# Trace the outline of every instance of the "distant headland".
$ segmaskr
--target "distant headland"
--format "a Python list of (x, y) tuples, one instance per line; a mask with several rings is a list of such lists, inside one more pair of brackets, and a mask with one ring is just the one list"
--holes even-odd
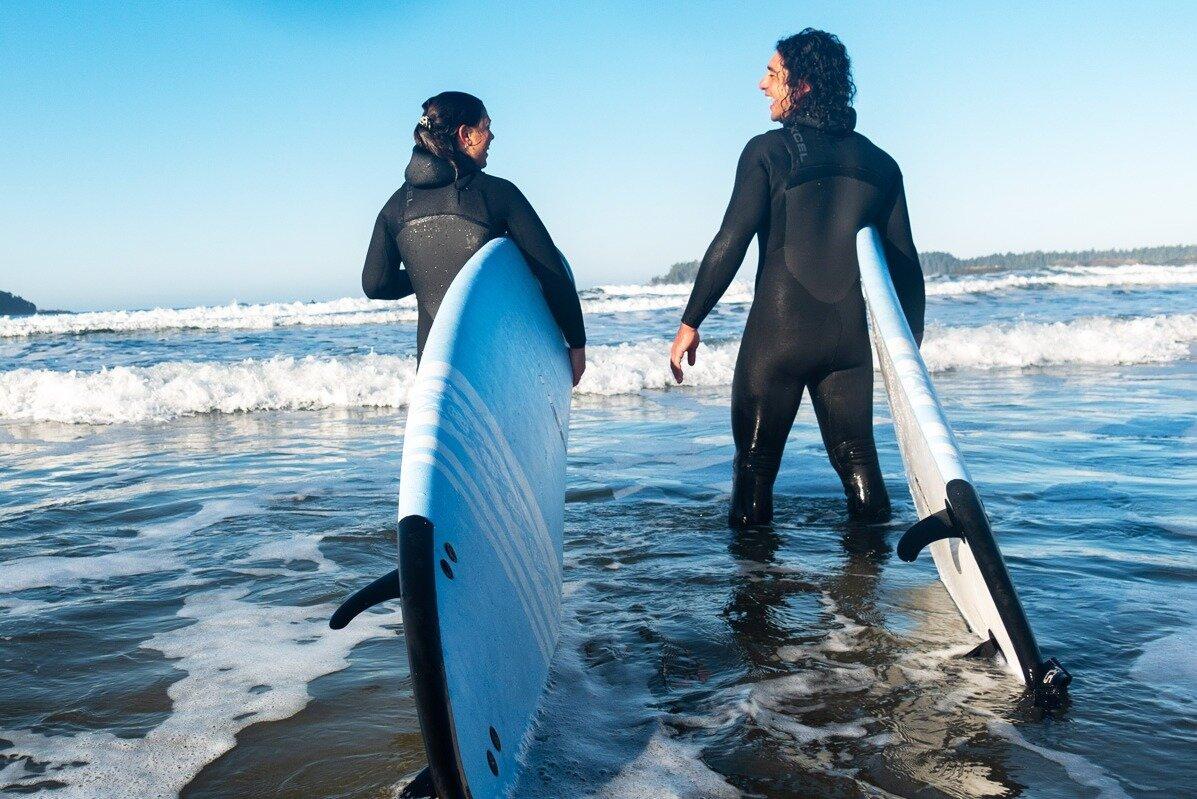
[(5, 291), (0, 291), (0, 315), (29, 315), (37, 313), (37, 308), (34, 303), (28, 301), (21, 297)]
[[(1197, 245), (1176, 245), (1128, 249), (1007, 253), (994, 254), (965, 259), (940, 251), (920, 252), (920, 261), (925, 274), (950, 276), (1040, 269), (1055, 266), (1113, 266), (1134, 264), (1177, 265), (1197, 263)], [(666, 273), (650, 280), (653, 285), (693, 282), (699, 266), (699, 260), (674, 263)]]

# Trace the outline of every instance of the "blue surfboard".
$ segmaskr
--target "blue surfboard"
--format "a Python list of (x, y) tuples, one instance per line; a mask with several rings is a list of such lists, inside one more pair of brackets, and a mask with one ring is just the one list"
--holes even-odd
[(433, 782), (441, 799), (506, 797), (518, 775), (521, 756), (546, 684), (560, 629), (565, 471), (571, 383), (566, 346), (540, 289), (515, 243), (503, 238), (490, 242), (473, 256), (451, 284), (431, 327), (411, 393), (401, 469), (399, 507), (399, 579), (413, 686)]

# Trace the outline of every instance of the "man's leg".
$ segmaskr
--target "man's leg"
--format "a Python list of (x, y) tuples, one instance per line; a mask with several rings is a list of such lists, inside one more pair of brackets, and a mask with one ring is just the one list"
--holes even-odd
[(871, 360), (853, 367), (829, 372), (811, 383), (812, 400), (828, 456), (842, 482), (848, 502), (849, 515), (856, 520), (870, 523), (887, 521), (890, 517), (890, 502), (879, 466), (872, 425), (873, 372)]
[(735, 528), (767, 524), (772, 520), (773, 511), (772, 494), (786, 440), (799, 406), (804, 385), (778, 368), (780, 359), (775, 351), (769, 350), (769, 340), (761, 342), (765, 346), (757, 350), (747, 333), (740, 350), (733, 381), (731, 405), (733, 435), (736, 447), (729, 525)]

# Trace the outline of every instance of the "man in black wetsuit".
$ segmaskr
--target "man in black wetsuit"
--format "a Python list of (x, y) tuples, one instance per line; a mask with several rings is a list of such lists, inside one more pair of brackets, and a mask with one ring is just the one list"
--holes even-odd
[(671, 351), (671, 367), (678, 382), (682, 382), (682, 357), (694, 365), (700, 326), (730, 284), (754, 235), (759, 239), (759, 261), (754, 298), (743, 335), (733, 381), (731, 407), (736, 454), (729, 524), (735, 528), (771, 522), (772, 494), (784, 447), (804, 390), (809, 391), (831, 463), (842, 480), (852, 518), (870, 523), (889, 518), (889, 500), (878, 464), (872, 428), (873, 371), (855, 244), (858, 229), (873, 224), (881, 231), (893, 281), (916, 340), (921, 342), (925, 307), (923, 277), (911, 234), (901, 172), (891, 157), (855, 130), (855, 111), (849, 106), (854, 92), (847, 52), (836, 36), (808, 28), (779, 42), (760, 86), (771, 101), (771, 118), (783, 126), (750, 139), (739, 160), (733, 192), (722, 226), (703, 259)]
[(542, 288), (550, 310), (568, 344), (574, 386), (585, 369), (585, 335), (582, 312), (573, 277), (532, 205), (512, 182), (483, 172), (493, 135), (486, 109), (478, 98), (462, 92), (444, 92), (426, 101), (414, 134), (416, 144), (405, 174), (405, 182), (383, 207), (377, 219), (362, 273), (363, 290), (368, 298), (394, 300), (415, 294), (418, 302), (417, 355), (422, 354), (427, 335), (449, 286), (471, 256), (489, 241), (508, 235), (521, 251)]

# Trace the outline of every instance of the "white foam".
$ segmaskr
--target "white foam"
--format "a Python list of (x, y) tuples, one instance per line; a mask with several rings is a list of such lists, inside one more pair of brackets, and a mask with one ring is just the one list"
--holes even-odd
[[(43, 314), (20, 317), (0, 317), (0, 338), (13, 338), (37, 335), (75, 335), (110, 332), (135, 332), (181, 330), (259, 330), (299, 326), (352, 326), (405, 323), (413, 325), (417, 320), (414, 297), (398, 301), (380, 301), (357, 298), (343, 298), (324, 302), (290, 302), (251, 304), (234, 303), (218, 306), (199, 306), (188, 308), (159, 308), (129, 311), (101, 311), (72, 314)], [(606, 314), (680, 307), (688, 295), (690, 286), (606, 286), (582, 292), (582, 308), (588, 314)], [(750, 284), (734, 283), (724, 299), (726, 303), (750, 303), (752, 296)]]
[(1012, 289), (1073, 288), (1138, 288), (1177, 285), (1197, 285), (1197, 264), (1170, 266), (1137, 264), (1122, 266), (1082, 266), (1050, 269), (1029, 273), (1016, 273), (986, 276), (928, 279), (925, 292), (930, 296), (956, 296), (970, 294), (1001, 292)]
[[(1079, 365), (1098, 366), (1168, 362), (1188, 357), (1191, 342), (1197, 341), (1197, 313), (1124, 319), (1099, 317), (1057, 323), (1026, 322), (968, 327), (930, 327), (921, 350), (931, 372), (963, 369), (989, 369)], [(666, 344), (655, 341), (595, 348), (588, 352), (588, 368), (577, 390), (582, 394), (617, 395), (673, 387), (675, 383), (668, 368)], [(739, 342), (700, 347), (696, 366), (683, 365), (686, 385), (701, 387), (730, 385), (734, 371)]]
[(246, 556), (248, 561), (278, 560), (287, 565), (303, 561), (313, 562), (318, 566), (317, 571), (323, 573), (338, 570), (337, 566), (324, 555), (319, 546), (324, 537), (318, 534), (304, 534), (300, 533), (283, 540), (271, 540), (254, 547)]
[[(660, 295), (651, 294), (624, 298), (602, 299), (587, 299), (582, 302), (582, 310), (588, 314), (613, 314), (671, 309), (681, 309), (686, 301), (686, 295)], [(750, 290), (730, 290), (719, 302), (725, 305), (736, 305), (750, 303), (754, 297)]]
[[(931, 296), (955, 296), (992, 293), (1022, 289), (1075, 288), (1140, 288), (1197, 285), (1197, 264), (1173, 266), (1166, 265), (1132, 264), (1115, 266), (1087, 266), (1057, 267), (1027, 272), (1015, 272), (970, 276), (929, 276), (926, 281), (926, 295)], [(689, 297), (692, 283), (636, 286), (617, 285), (597, 287), (610, 297), (667, 296)], [(751, 301), (752, 284), (737, 282), (732, 285), (728, 295), (737, 296), (736, 302)], [(747, 300), (737, 297), (744, 294), (749, 295)]]
[(248, 515), (260, 509), (259, 504), (240, 498), (223, 500), (213, 500), (203, 503), (198, 511), (182, 518), (150, 525), (139, 530), (137, 539), (142, 541), (151, 540), (178, 539), (232, 517)]
[(172, 542), (228, 518), (251, 513), (260, 507), (244, 499), (206, 501), (196, 512), (184, 517), (148, 526), (138, 531), (136, 538), (112, 539), (124, 547), (121, 551), (89, 556), (33, 556), (0, 562), (0, 594), (44, 587), (73, 587), (88, 581), (103, 581), (116, 578), (181, 569), (184, 565), (170, 548), (161, 548), (163, 542)]
[(0, 563), (0, 594), (44, 587), (70, 587), (79, 585), (86, 581), (102, 581), (115, 578), (170, 570), (182, 567), (182, 563), (172, 556), (160, 553), (140, 552), (118, 552), (92, 556), (37, 556), (14, 559)]
[[(607, 297), (664, 296), (687, 297), (692, 289), (692, 284), (688, 283), (681, 284), (619, 284), (601, 285), (583, 292), (584, 297), (599, 295)], [(731, 289), (744, 288), (750, 288), (751, 284), (737, 282), (732, 284)]]
[(413, 298), (396, 302), (349, 298), (330, 301), (309, 303), (300, 302), (249, 304), (232, 303), (221, 306), (202, 306), (180, 309), (159, 308), (133, 311), (105, 311), (70, 314), (38, 315), (0, 319), (0, 337), (21, 337), (40, 334), (81, 334), (101, 332), (126, 332), (172, 330), (269, 329), (277, 327), (300, 326), (337, 326), (413, 322), (417, 319)]
[[(347, 326), (381, 324), (414, 323), (417, 319), (413, 297), (398, 301), (379, 301), (360, 298), (344, 298), (325, 302), (230, 303), (226, 305), (122, 311), (104, 311), (0, 318), (0, 338), (40, 335), (180, 330), (268, 329), (295, 326)], [(931, 277), (927, 282), (927, 296), (954, 296), (1020, 289), (1105, 287), (1116, 288), (1139, 288), (1178, 285), (1197, 285), (1197, 265), (1169, 266), (1138, 264), (1132, 265), (1053, 268), (1036, 272), (953, 278)], [(605, 285), (581, 291), (583, 311), (590, 314), (611, 314), (679, 308), (685, 303), (693, 284)], [(720, 301), (726, 304), (745, 304), (753, 299), (752, 283), (737, 280)]]
[(188, 626), (156, 635), (142, 647), (160, 651), (187, 675), (168, 688), (173, 713), (142, 738), (119, 738), (107, 731), (90, 731), (68, 736), (48, 736), (21, 730), (0, 730), (0, 737), (14, 742), (4, 756), (20, 758), (22, 771), (2, 775), (10, 787), (33, 785), (48, 778), (24, 769), (27, 759), (48, 766), (48, 774), (66, 786), (54, 791), (55, 799), (144, 799), (176, 796), (202, 768), (235, 746), (237, 732), (251, 724), (288, 718), (303, 709), (310, 699), (307, 686), (315, 678), (347, 668), (349, 653), (359, 642), (388, 634), (384, 625), (398, 622), (397, 614), (364, 614), (345, 630), (330, 632), (326, 621), (334, 606), (272, 607), (245, 601), (237, 592), (215, 591), (189, 595), (178, 616), (195, 621)]
[(337, 358), (324, 357), (249, 359), (234, 363), (168, 362), (146, 367), (116, 367), (92, 373), (21, 369), (0, 373), (0, 417), (40, 421), (101, 424), (165, 420), (189, 414), (361, 407), (398, 407), (405, 403), (406, 389), (415, 373), (415, 358), (370, 354)]
[[(5, 597), (0, 597), (0, 609), (6, 610), (9, 614), (16, 615), (36, 614), (61, 607), (61, 603), (39, 600), (27, 600)], [(1, 766), (0, 771), (4, 771)]]
[(1197, 659), (1191, 656), (1197, 645), (1197, 627), (1190, 626), (1179, 631), (1153, 640), (1143, 645), (1143, 651), (1131, 667), (1131, 674), (1138, 680), (1168, 689), (1178, 690), (1191, 697), (1197, 696)]
[(935, 328), (929, 330), (922, 348), (923, 357), (932, 372), (971, 368), (977, 369), (1020, 368), (1065, 365), (1101, 366), (1168, 362), (1187, 358), (1192, 341), (1197, 340), (1197, 313), (1131, 318), (1092, 317), (1067, 322), (996, 324), (973, 327)]
[(991, 717), (988, 723), (989, 731), (1019, 746), (1061, 766), (1075, 783), (1096, 790), (1098, 799), (1131, 799), (1118, 782), (1109, 776), (1097, 765), (1080, 755), (1046, 748), (1030, 743), (1013, 724), (1001, 719)]
[[(676, 385), (668, 366), (668, 341), (652, 341), (630, 344), (587, 348), (587, 368), (577, 389), (578, 393), (608, 396), (639, 393), (644, 390), (665, 389)], [(701, 387), (730, 385), (739, 346), (738, 342), (701, 347), (696, 366), (683, 365), (686, 385)]]
[(646, 743), (642, 752), (632, 761), (624, 765), (616, 775), (592, 796), (604, 799), (735, 799), (742, 794), (699, 759), (700, 747), (683, 743), (667, 735), (658, 728)]
[[(601, 286), (582, 293), (582, 309), (589, 314), (612, 314), (681, 308), (688, 299), (692, 286), (688, 284), (664, 284), (660, 285), (619, 285)], [(750, 303), (754, 297), (752, 284), (738, 281), (732, 283), (719, 302), (725, 305), (736, 305)]]
[[(92, 373), (26, 369), (0, 372), (0, 418), (91, 424), (162, 421), (191, 414), (366, 407), (403, 408), (415, 371), (415, 358), (370, 354), (356, 356), (252, 359), (232, 363), (168, 362), (146, 367), (117, 367)], [(1058, 323), (1021, 322), (967, 327), (929, 327), (922, 352), (931, 372), (965, 369), (1017, 369), (1043, 367), (1104, 366), (1170, 362), (1187, 358), (1197, 335), (1197, 313), (1131, 318), (1093, 317)], [(644, 341), (639, 343), (588, 347), (588, 368), (576, 393), (601, 396), (631, 395), (676, 387), (668, 366), (666, 341)], [(734, 341), (701, 347), (696, 366), (684, 365), (686, 387), (717, 387), (730, 385), (740, 342)]]

